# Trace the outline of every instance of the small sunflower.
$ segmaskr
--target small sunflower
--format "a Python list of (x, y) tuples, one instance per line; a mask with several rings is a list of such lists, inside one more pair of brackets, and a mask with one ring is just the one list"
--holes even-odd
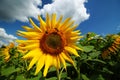
[(115, 36), (112, 37), (115, 38), (115, 39), (111, 46), (109, 46), (104, 52), (103, 50), (102, 57), (104, 58), (108, 58), (106, 57), (112, 54), (115, 55), (116, 53), (116, 51), (117, 53), (120, 48), (120, 36), (119, 35), (115, 35)]
[(6, 58), (4, 58), (6, 62), (9, 61), (10, 55), (9, 53), (10, 49), (14, 47), (14, 43), (11, 42), (8, 46), (5, 46), (5, 49), (4, 47), (2, 52), (5, 57)]
[(46, 16), (46, 23), (39, 15), (38, 18), (40, 22), (40, 27), (37, 26), (32, 20), (33, 19), (29, 19), (31, 24), (32, 24), (33, 28), (27, 27), (28, 26), (23, 26), (23, 28), (27, 31), (18, 31), (18, 35), (23, 37), (28, 39), (26, 40), (17, 40), (17, 42), (26, 44), (25, 45), (25, 47), (20, 47), (23, 49), (31, 50), (22, 58), (27, 59), (33, 58), (32, 59), (29, 65), (28, 70), (30, 70), (35, 63), (36, 65), (36, 67), (35, 76), (45, 65), (44, 69), (43, 76), (46, 76), (49, 68), (52, 66), (55, 66), (58, 71), (60, 69), (60, 65), (63, 64), (64, 68), (66, 69), (66, 61), (70, 62), (73, 66), (74, 64), (74, 63), (72, 59), (69, 54), (74, 54), (75, 56), (79, 56), (76, 50), (81, 50), (80, 48), (76, 46), (76, 42), (81, 38), (83, 37), (81, 36), (80, 35), (80, 31), (78, 30), (75, 31), (75, 30), (77, 26), (78, 25), (74, 25), (74, 21), (71, 20), (71, 18), (64, 19), (66, 20), (62, 22), (62, 20), (63, 16), (59, 16), (61, 17), (57, 20), (56, 19), (56, 14), (52, 14), (52, 17), (48, 16), (50, 15), (48, 13)]

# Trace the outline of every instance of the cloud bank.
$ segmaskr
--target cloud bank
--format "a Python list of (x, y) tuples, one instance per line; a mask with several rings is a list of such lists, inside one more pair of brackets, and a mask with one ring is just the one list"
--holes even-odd
[(0, 28), (0, 46), (4, 44), (5, 45), (6, 45), (11, 42), (12, 42), (16, 39), (18, 38), (10, 34), (7, 34), (4, 28)]
[(61, 0), (63, 1), (59, 0), (53, 0), (53, 3), (44, 5), (43, 8), (42, 10), (41, 8), (41, 15), (45, 16), (46, 13), (51, 13), (49, 14), (56, 13), (57, 13), (58, 17), (59, 15), (63, 15), (65, 17), (63, 18), (72, 17), (72, 20), (75, 20), (76, 23), (79, 24), (85, 20), (87, 20), (89, 18), (90, 14), (88, 14), (86, 9), (84, 5), (86, 4), (84, 3), (88, 1), (86, 0)]
[(85, 2), (86, 4), (87, 0), (61, 0), (63, 1), (59, 0), (51, 0), (54, 1), (50, 4), (43, 4), (43, 8), (40, 9), (39, 6), (42, 6), (42, 0), (1, 0), (0, 3), (0, 20), (9, 21), (13, 21), (17, 20), (25, 22), (26, 21), (28, 21), (28, 17), (32, 17), (36, 18), (38, 16), (36, 15), (41, 15), (45, 17), (45, 16), (47, 12), (51, 14), (56, 12), (57, 16), (63, 15), (65, 17), (63, 18), (72, 17), (73, 20), (75, 20), (75, 23), (79, 24), (84, 21), (88, 19), (90, 15), (91, 14), (87, 13), (87, 9), (85, 7)]
[(42, 1), (40, 0), (1, 0), (0, 3), (0, 19), (6, 21), (13, 21), (17, 20), (25, 22), (26, 21), (28, 21), (28, 17), (35, 17), (36, 19), (37, 15), (41, 14), (40, 13), (40, 9), (37, 7), (42, 5)]

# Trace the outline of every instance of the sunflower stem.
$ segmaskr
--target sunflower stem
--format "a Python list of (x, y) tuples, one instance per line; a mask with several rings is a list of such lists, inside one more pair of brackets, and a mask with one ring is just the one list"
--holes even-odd
[(60, 80), (60, 77), (59, 70), (57, 70), (57, 79)]
[(78, 68), (74, 65), (74, 67), (78, 75), (77, 79), (80, 80), (81, 80), (80, 77), (80, 68), (76, 69)]
[(28, 67), (27, 62), (25, 59), (25, 68), (27, 68)]
[(58, 80), (59, 80), (61, 79), (61, 75), (64, 69), (64, 66), (60, 72), (58, 71), (60, 70), (57, 70), (57, 74)]

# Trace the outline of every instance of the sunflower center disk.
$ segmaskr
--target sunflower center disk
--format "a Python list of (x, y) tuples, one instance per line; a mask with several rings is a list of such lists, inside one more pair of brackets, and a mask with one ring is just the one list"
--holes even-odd
[(54, 55), (56, 55), (62, 52), (64, 48), (64, 40), (63, 40), (61, 35), (56, 32), (53, 33), (45, 34), (41, 40), (41, 44), (40, 42), (41, 45), (40, 45), (43, 52), (46, 53)]
[(56, 49), (60, 48), (61, 44), (61, 39), (59, 35), (55, 34), (50, 34), (46, 39), (46, 41), (45, 41), (48, 47), (55, 49)]

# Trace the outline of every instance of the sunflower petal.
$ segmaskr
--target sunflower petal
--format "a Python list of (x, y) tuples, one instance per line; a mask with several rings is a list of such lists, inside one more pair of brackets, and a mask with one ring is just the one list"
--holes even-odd
[(57, 22), (55, 27), (59, 29), (60, 29), (60, 24), (63, 18), (62, 14)]
[(58, 70), (60, 67), (60, 60), (58, 56), (54, 56), (53, 59), (53, 64)]
[(120, 44), (120, 42), (118, 41), (113, 42), (118, 45)]
[(78, 53), (74, 48), (66, 46), (65, 49), (66, 51), (70, 52), (70, 53), (75, 55), (78, 56), (79, 56)]
[(69, 38), (72, 40), (76, 40), (82, 38), (84, 36), (76, 36)]
[(119, 47), (120, 46), (115, 43), (112, 44), (114, 45), (111, 45), (118, 49)]
[(56, 24), (56, 14), (52, 14), (51, 24), (51, 28), (54, 28)]
[(62, 24), (60, 28), (62, 29), (66, 28), (66, 24), (67, 26), (68, 24), (71, 19), (72, 18), (67, 18)]
[(110, 50), (108, 51), (115, 52), (114, 49), (113, 50), (110, 46), (108, 49)]
[(61, 55), (63, 58), (69, 62), (74, 65), (74, 63), (70, 56), (66, 53), (63, 53), (62, 51)]
[(55, 57), (57, 56), (53, 57), (53, 64), (57, 69), (58, 67), (57, 57)]
[(30, 32), (34, 32), (35, 31), (31, 28), (27, 26), (22, 26), (26, 31)]
[(40, 22), (40, 28), (45, 31), (48, 30), (46, 28), (46, 24), (40, 16), (38, 16), (38, 18)]
[(30, 51), (25, 55), (21, 58), (25, 59), (28, 59), (33, 57), (37, 55), (41, 55), (42, 53), (39, 48), (35, 49), (34, 49)]
[(12, 41), (8, 46), (8, 48), (13, 48), (14, 47), (14, 43)]
[(35, 32), (30, 32), (18, 31), (20, 33), (26, 36), (31, 36), (29, 37), (34, 36), (39, 36), (39, 33)]
[(66, 70), (66, 63), (64, 59), (61, 54), (59, 56), (60, 60)]
[(71, 27), (74, 23), (74, 21), (72, 21), (68, 23), (69, 24), (63, 27), (63, 31), (64, 31), (69, 28), (70, 28), (70, 25)]
[(78, 25), (77, 24), (73, 26), (74, 27), (69, 28), (64, 31), (65, 33), (75, 30)]
[(33, 40), (37, 39), (41, 39), (41, 38), (43, 35), (43, 33), (34, 32), (30, 32), (18, 31), (17, 35), (18, 34), (20, 36), (30, 39), (35, 39)]
[(45, 66), (43, 74), (44, 78), (46, 76), (48, 71), (49, 67), (53, 65), (53, 57), (49, 54), (46, 55)]
[(82, 48), (75, 46), (77, 45), (70, 45), (72, 48), (83, 51), (83, 49), (80, 49)]
[(2, 54), (6, 57), (4, 58), (6, 62), (7, 61), (8, 61), (10, 57), (9, 50), (8, 46), (7, 48), (4, 49), (4, 54)]
[(44, 65), (45, 61), (45, 56), (47, 55), (43, 54), (39, 59), (37, 63), (36, 68), (35, 75), (37, 75), (40, 70), (41, 70)]
[(114, 46), (111, 47), (115, 50), (113, 51), (115, 51), (119, 50)]
[(30, 63), (28, 69), (29, 71), (31, 69), (34, 64), (38, 61), (39, 57), (37, 56), (38, 57), (34, 57)]
[(29, 20), (33, 27), (36, 31), (41, 32), (42, 30), (35, 24), (31, 18)]
[(39, 48), (39, 44), (38, 43), (35, 43), (27, 45), (19, 48), (24, 49), (26, 49), (31, 50), (37, 48)]
[(58, 55), (57, 57), (57, 69), (61, 68), (60, 67), (60, 60)]
[(16, 42), (23, 43), (39, 43), (39, 40), (16, 40)]
[(72, 33), (71, 31), (71, 36), (77, 36), (81, 34), (79, 30), (79, 32), (77, 31), (78, 32), (74, 31)]
[(46, 24), (48, 28), (51, 28), (50, 18), (48, 12), (46, 15)]

